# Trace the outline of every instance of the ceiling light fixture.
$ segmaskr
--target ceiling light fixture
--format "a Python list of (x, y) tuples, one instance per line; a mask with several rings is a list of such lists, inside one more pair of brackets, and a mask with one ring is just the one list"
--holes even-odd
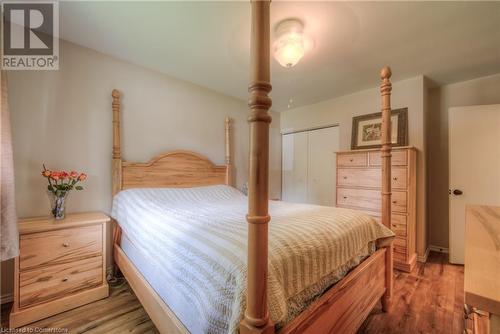
[(286, 19), (278, 23), (275, 30), (276, 36), (276, 40), (274, 44), (274, 57), (283, 67), (290, 68), (294, 66), (299, 62), (306, 52), (312, 45), (311, 40), (304, 35), (303, 30), (304, 25), (302, 21), (298, 19)]

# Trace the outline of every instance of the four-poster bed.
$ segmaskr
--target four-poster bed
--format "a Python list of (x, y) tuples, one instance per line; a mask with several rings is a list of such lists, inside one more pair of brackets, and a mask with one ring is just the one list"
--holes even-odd
[[(239, 326), (239, 333), (355, 333), (377, 302), (381, 299), (383, 310), (387, 311), (391, 304), (393, 272), (392, 255), (392, 236), (385, 235), (373, 240), (375, 249), (354, 267), (349, 267), (345, 276), (326, 288), (302, 310), (278, 328), (271, 320), (268, 296), (275, 292), (269, 290), (269, 269), (275, 267), (276, 263), (268, 263), (268, 248), (277, 245), (269, 242), (272, 236), (276, 236), (276, 226), (282, 226), (278, 215), (270, 217), (268, 195), (269, 126), (271, 119), (267, 111), (271, 106), (271, 100), (268, 94), (271, 90), (270, 77), (270, 1), (252, 1), (251, 66), (251, 77), (249, 105), (251, 111), (248, 120), (250, 127), (250, 152), (248, 185), (247, 242), (247, 260), (244, 264), (246, 281), (246, 307)], [(225, 165), (218, 166), (199, 154), (187, 151), (172, 151), (157, 156), (146, 163), (131, 163), (122, 160), (120, 142), (120, 93), (113, 90), (113, 195), (123, 194), (122, 190), (140, 188), (174, 188), (169, 194), (178, 189), (218, 185), (232, 185), (232, 163), (230, 141), (230, 120), (225, 121), (226, 158)], [(167, 333), (189, 333), (188, 329), (157, 291), (124, 251), (124, 237), (121, 229), (128, 224), (116, 225), (113, 239), (115, 261), (160, 332)], [(391, 162), (390, 127), (390, 113), (391, 73), (389, 67), (381, 71), (382, 121), (382, 223), (390, 227), (391, 195), (390, 170)], [(150, 191), (145, 195), (153, 197), (164, 193)], [(351, 215), (355, 213), (342, 212)]]

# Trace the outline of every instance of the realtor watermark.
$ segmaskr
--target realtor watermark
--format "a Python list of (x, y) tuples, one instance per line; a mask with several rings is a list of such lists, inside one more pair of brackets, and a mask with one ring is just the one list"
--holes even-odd
[(1, 67), (5, 70), (57, 70), (59, 66), (59, 9), (57, 1), (2, 1), (2, 20)]

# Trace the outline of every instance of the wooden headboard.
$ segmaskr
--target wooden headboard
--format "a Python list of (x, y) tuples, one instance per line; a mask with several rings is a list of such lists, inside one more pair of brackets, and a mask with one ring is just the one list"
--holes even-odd
[(195, 152), (179, 150), (167, 152), (156, 156), (146, 163), (124, 161), (121, 157), (120, 100), (120, 92), (115, 89), (112, 93), (113, 127), (113, 164), (112, 168), (113, 190), (113, 196), (123, 189), (161, 187), (182, 188), (222, 184), (232, 185), (232, 163), (230, 142), (231, 120), (226, 117), (225, 122), (225, 165), (216, 165), (207, 158)]

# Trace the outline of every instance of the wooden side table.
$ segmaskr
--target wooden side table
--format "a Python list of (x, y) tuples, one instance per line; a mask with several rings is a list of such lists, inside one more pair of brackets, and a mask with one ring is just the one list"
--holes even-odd
[(68, 214), (64, 220), (57, 221), (51, 218), (45, 217), (22, 219), (18, 222), (20, 238), (20, 256), (15, 259), (14, 300), (12, 311), (10, 315), (10, 327), (15, 328), (62, 312), (107, 297), (109, 293), (106, 277), (106, 223), (111, 219), (106, 215), (99, 212)]
[(500, 239), (500, 207), (475, 205), (468, 205), (466, 211), (464, 286), (465, 290), (465, 320), (466, 333), (477, 334), (500, 334)]

